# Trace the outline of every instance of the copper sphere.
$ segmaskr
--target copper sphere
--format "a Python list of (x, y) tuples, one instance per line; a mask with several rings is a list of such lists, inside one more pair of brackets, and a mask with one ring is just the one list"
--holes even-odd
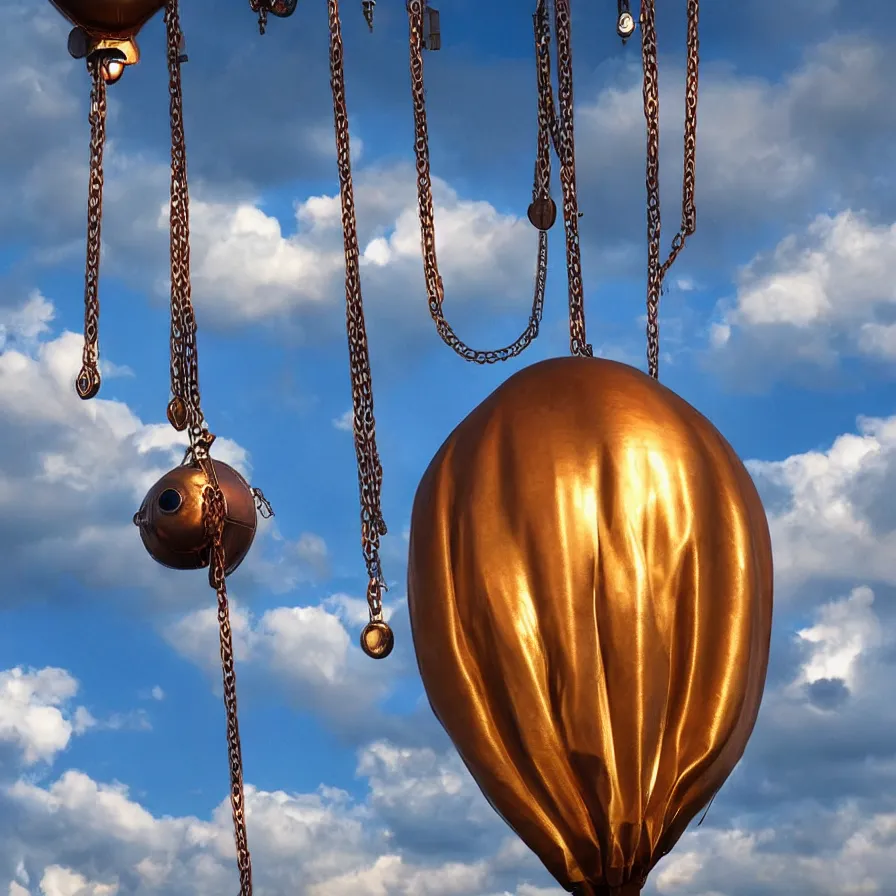
[[(210, 563), (210, 548), (203, 521), (203, 489), (206, 484), (206, 476), (199, 464), (187, 464), (178, 467), (166, 474), (151, 488), (134, 517), (134, 522), (139, 528), (143, 544), (154, 560), (167, 567), (180, 570), (202, 569)], [(248, 483), (235, 469), (220, 461), (214, 460), (213, 465), (225, 502), (225, 522), (223, 536), (226, 568), (225, 575), (231, 574), (245, 558), (254, 540), (257, 524), (255, 497)]]
[(528, 209), (527, 215), (531, 224), (540, 231), (548, 231), (554, 224), (557, 217), (557, 209), (556, 204), (552, 198), (548, 197), (538, 197), (530, 205)]
[(82, 29), (91, 39), (115, 39), (126, 40), (134, 37), (148, 20), (166, 5), (165, 0), (50, 0), (54, 7), (74, 25)]
[(390, 655), (394, 646), (394, 635), (389, 625), (384, 620), (374, 620), (367, 624), (362, 632), (360, 640), (362, 650), (370, 657), (374, 659), (384, 659)]

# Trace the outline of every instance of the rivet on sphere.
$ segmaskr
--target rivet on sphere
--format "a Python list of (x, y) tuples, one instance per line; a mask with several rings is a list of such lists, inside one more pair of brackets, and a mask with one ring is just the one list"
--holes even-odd
[[(166, 474), (151, 488), (134, 517), (134, 523), (140, 530), (141, 538), (150, 556), (165, 567), (182, 570), (207, 568), (210, 561), (210, 548), (203, 519), (203, 491), (207, 483), (205, 473), (198, 464), (186, 464), (178, 467)], [(225, 502), (225, 519), (223, 538), (227, 576), (233, 572), (245, 558), (254, 540), (257, 523), (257, 514), (255, 500), (250, 486), (238, 472), (223, 462), (215, 460), (213, 464)]]
[(528, 218), (531, 224), (537, 229), (541, 231), (546, 231), (550, 229), (556, 221), (557, 215), (557, 208), (555, 202), (549, 197), (539, 197), (532, 202), (528, 209)]
[(394, 635), (389, 625), (381, 620), (376, 620), (367, 624), (361, 634), (360, 643), (365, 654), (374, 659), (384, 659), (392, 652), (394, 645)]

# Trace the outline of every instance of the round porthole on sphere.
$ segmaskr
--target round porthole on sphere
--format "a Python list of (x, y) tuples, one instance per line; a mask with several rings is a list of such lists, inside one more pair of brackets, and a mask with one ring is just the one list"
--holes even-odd
[(159, 509), (164, 513), (172, 514), (178, 511), (183, 503), (180, 493), (174, 489), (169, 488), (164, 490), (159, 496), (158, 501)]

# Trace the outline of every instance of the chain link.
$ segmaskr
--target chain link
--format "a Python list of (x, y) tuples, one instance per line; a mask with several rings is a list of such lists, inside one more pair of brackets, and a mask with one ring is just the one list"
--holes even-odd
[[(170, 366), (172, 399), (168, 408), (169, 421), (179, 431), (188, 430), (190, 446), (185, 459), (199, 464), (207, 478), (203, 493), (202, 518), (209, 550), (209, 583), (216, 593), (231, 787), (230, 793), (241, 896), (252, 896), (252, 870), (247, 835), (242, 759), (237, 710), (236, 681), (230, 619), (225, 577), (226, 559), (223, 536), (226, 519), (226, 503), (209, 453), (215, 437), (208, 429), (201, 407), (195, 315), (191, 297), (189, 207), (181, 77), (182, 43), (178, 0), (168, 0), (165, 14), (169, 77), (171, 144), (170, 248), (171, 258), (171, 301)], [(270, 512), (270, 506), (257, 489), (252, 491), (257, 504)]]
[(195, 315), (191, 297), (189, 221), (189, 205), (181, 75), (181, 32), (177, 2), (169, 2), (166, 8), (171, 137), (170, 233), (171, 289), (170, 369), (172, 398), (168, 411), (169, 420), (177, 431), (188, 430), (191, 445), (208, 429), (201, 409)]
[(386, 587), (379, 556), (380, 538), (388, 532), (381, 509), (382, 468), (377, 449), (371, 372), (360, 278), (359, 253), (351, 167), (349, 128), (345, 91), (343, 42), (338, 0), (328, 0), (330, 69), (345, 256), (346, 321), (352, 390), (354, 439), (356, 452), (361, 506), (361, 537), (363, 553), (368, 575), (367, 600), (371, 622), (383, 620), (382, 594)]
[(666, 262), (660, 263), (661, 218), (659, 174), (659, 96), (656, 31), (655, 24), (655, 0), (642, 0), (640, 21), (642, 34), (643, 97), (647, 134), (647, 163), (646, 167), (648, 244), (647, 331), (648, 373), (657, 380), (659, 373), (659, 335), (658, 312), (665, 276), (683, 248), (687, 239), (696, 230), (695, 186), (696, 138), (699, 77), (699, 0), (687, 0), (687, 59), (685, 99), (684, 151), (681, 226), (672, 243)]
[(551, 39), (551, 15), (552, 5), (550, 0), (538, 0), (534, 18), (535, 22), (539, 72), (539, 113), (544, 116), (544, 123), (539, 119), (539, 127), (546, 127), (550, 137), (550, 141), (558, 158), (561, 156), (559, 122), (551, 79), (550, 43)]
[(231, 627), (225, 577), (226, 561), (222, 538), (225, 519), (225, 500), (217, 479), (212, 461), (207, 455), (200, 463), (207, 478), (207, 483), (203, 490), (203, 519), (207, 538), (211, 547), (209, 582), (217, 596), (217, 615), (219, 627), (223, 690), (226, 713), (226, 726), (231, 787), (230, 795), (240, 882), (240, 896), (253, 896), (252, 869), (246, 829), (244, 788), (241, 747), (237, 708), (236, 680)]
[(101, 380), (99, 369), (99, 283), (103, 189), (104, 182), (103, 157), (106, 135), (106, 118), (107, 114), (106, 83), (103, 74), (103, 61), (99, 55), (93, 55), (87, 63), (92, 82), (90, 98), (89, 121), (91, 134), (90, 147), (85, 284), (84, 303), (85, 307), (82, 367), (76, 379), (76, 390), (80, 398), (87, 400), (96, 396), (100, 390)]
[(578, 224), (579, 217), (577, 196), (574, 130), (573, 75), (571, 40), (571, 22), (569, 0), (555, 0), (555, 26), (557, 46), (557, 73), (558, 81), (560, 178), (563, 191), (563, 211), (565, 231), (569, 301), (570, 351), (575, 356), (593, 357), (593, 351), (586, 338), (583, 285)]
[[(464, 360), (480, 364), (490, 364), (516, 357), (524, 351), (538, 335), (543, 312), (547, 271), (548, 251), (546, 231), (539, 231), (535, 281), (532, 308), (527, 326), (513, 343), (496, 350), (473, 349), (460, 339), (443, 314), (444, 286), (437, 259), (424, 78), (424, 18), (425, 0), (408, 0), (410, 67), (415, 129), (415, 145), (418, 203), (424, 271), (430, 313), (442, 340)], [(550, 197), (550, 166), (549, 137), (553, 115), (553, 99), (550, 93), (550, 67), (547, 42), (536, 11), (535, 21), (539, 90), (538, 116), (539, 128), (533, 199)], [(545, 59), (548, 65), (546, 81), (543, 74)]]

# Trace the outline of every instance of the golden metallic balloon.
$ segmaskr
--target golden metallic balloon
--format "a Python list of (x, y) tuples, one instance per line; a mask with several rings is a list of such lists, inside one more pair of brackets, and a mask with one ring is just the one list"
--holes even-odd
[(419, 667), (432, 708), (491, 804), (566, 889), (589, 896), (636, 894), (657, 861), (673, 847), (691, 820), (721, 786), (739, 761), (755, 723), (766, 677), (772, 616), (772, 553), (766, 516), (752, 480), (731, 447), (706, 418), (668, 389), (632, 367), (604, 360), (565, 357), (536, 364), (512, 376), (461, 423), (435, 456), (419, 486), (412, 515), (408, 587), (410, 618)]
[[(206, 568), (210, 561), (210, 547), (203, 520), (203, 490), (207, 482), (205, 474), (200, 465), (191, 463), (178, 467), (166, 474), (151, 488), (134, 517), (134, 523), (139, 527), (142, 540), (148, 552), (159, 563), (170, 568), (185, 570)], [(255, 498), (250, 486), (238, 472), (224, 462), (214, 460), (213, 465), (226, 505), (223, 541), (227, 576), (238, 567), (248, 553), (255, 536), (257, 521)]]
[(135, 37), (145, 23), (166, 5), (165, 0), (51, 0), (52, 5), (75, 26), (81, 29), (95, 42), (104, 40), (127, 41)]

